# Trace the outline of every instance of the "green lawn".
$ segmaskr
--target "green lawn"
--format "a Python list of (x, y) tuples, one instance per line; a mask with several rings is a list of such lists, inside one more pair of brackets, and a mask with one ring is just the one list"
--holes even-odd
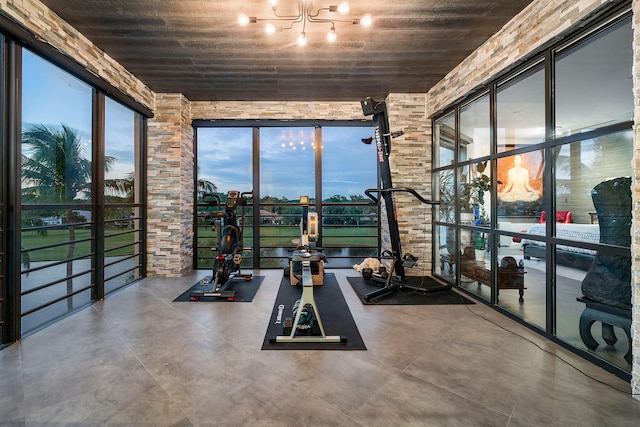
[[(36, 249), (27, 251), (31, 262), (62, 260), (67, 258), (69, 235), (69, 230), (48, 230), (45, 236), (32, 232), (26, 232), (22, 233), (22, 249), (28, 249), (59, 244), (61, 245), (42, 249)], [(122, 230), (107, 230), (107, 236), (105, 240), (105, 249), (114, 248), (133, 243), (134, 239), (135, 233), (119, 234)], [(74, 257), (87, 255), (91, 253), (91, 241), (83, 241), (81, 242), (76, 242), (74, 250)], [(132, 245), (127, 247), (108, 252), (108, 256), (115, 256), (132, 255), (135, 247)], [(75, 229), (75, 241), (91, 238), (91, 229)]]
[[(30, 262), (49, 261), (66, 259), (68, 250), (69, 230), (48, 230), (45, 237), (34, 232), (26, 232), (22, 234), (22, 249), (29, 249), (60, 244), (61, 245), (42, 249), (28, 250)], [(325, 229), (323, 244), (327, 246), (348, 247), (375, 247), (377, 243), (377, 231), (375, 227), (339, 227)], [(266, 226), (261, 228), (261, 244), (265, 246), (286, 247), (294, 246), (293, 240), (299, 239), (299, 229), (294, 226)], [(134, 243), (135, 233), (128, 233), (120, 234), (123, 230), (107, 230), (107, 236), (105, 240), (106, 250)], [(215, 246), (215, 233), (208, 227), (198, 230), (198, 247), (206, 247)], [(91, 241), (82, 241), (75, 244), (74, 257), (87, 255), (91, 253)], [(133, 255), (135, 246), (129, 246), (108, 252), (108, 256), (114, 256)], [(91, 229), (76, 229), (75, 234), (76, 241), (91, 238)], [(246, 227), (244, 231), (245, 242), (247, 247), (252, 247), (252, 227)]]

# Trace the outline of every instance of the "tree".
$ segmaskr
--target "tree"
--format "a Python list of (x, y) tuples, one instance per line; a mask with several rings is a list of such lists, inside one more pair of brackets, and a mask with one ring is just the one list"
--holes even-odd
[[(22, 134), (23, 153), (22, 158), (22, 195), (24, 203), (55, 204), (72, 203), (80, 198), (91, 198), (91, 184), (92, 170), (90, 158), (86, 154), (80, 137), (76, 131), (63, 124), (59, 127), (49, 127), (43, 124), (35, 124), (28, 127)], [(77, 219), (72, 209), (67, 209), (65, 221), (69, 226), (69, 242), (67, 254), (67, 277), (71, 277), (73, 273), (73, 258), (75, 247), (75, 227), (74, 223)], [(105, 160), (105, 172), (109, 169), (115, 158), (106, 155)], [(73, 279), (67, 279), (67, 294), (73, 293)], [(72, 309), (72, 301), (68, 298), (68, 308)]]
[(218, 189), (216, 185), (210, 181), (202, 179), (197, 180), (197, 200), (201, 200), (205, 194), (217, 193)]

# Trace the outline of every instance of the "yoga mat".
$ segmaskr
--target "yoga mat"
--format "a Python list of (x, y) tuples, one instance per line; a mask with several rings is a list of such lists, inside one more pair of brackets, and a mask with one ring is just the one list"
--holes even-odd
[[(185, 301), (194, 302), (251, 302), (253, 299), (264, 279), (264, 276), (253, 276), (251, 281), (241, 277), (233, 279), (226, 290), (237, 292), (235, 301), (230, 301), (225, 298), (215, 297), (202, 297), (197, 301), (192, 301), (190, 295), (193, 290), (203, 291), (209, 291), (213, 288), (210, 283), (206, 286), (201, 286), (202, 280), (199, 281), (190, 288), (172, 301), (177, 302)], [(211, 276), (207, 276), (206, 279), (210, 280)]]
[[(435, 292), (425, 293), (408, 289), (399, 290), (374, 299), (368, 302), (364, 298), (365, 295), (382, 287), (372, 282), (365, 281), (362, 277), (348, 277), (347, 279), (363, 304), (368, 305), (435, 305), (458, 304), (476, 304), (462, 295), (452, 290), (446, 290)], [(424, 277), (407, 277), (407, 285), (428, 288), (440, 287), (441, 285), (432, 278), (426, 276)]]
[(262, 350), (367, 350), (335, 277), (334, 273), (325, 273), (322, 286), (314, 286), (313, 294), (326, 335), (332, 335), (345, 336), (347, 339), (346, 343), (304, 343), (300, 342), (276, 343), (270, 342), (271, 337), (284, 334), (282, 324), (276, 324), (279, 304), (285, 305), (282, 320), (284, 324), (285, 318), (293, 318), (292, 309), (295, 302), (302, 297), (302, 286), (291, 286), (289, 279), (283, 277), (269, 321), (263, 344)]

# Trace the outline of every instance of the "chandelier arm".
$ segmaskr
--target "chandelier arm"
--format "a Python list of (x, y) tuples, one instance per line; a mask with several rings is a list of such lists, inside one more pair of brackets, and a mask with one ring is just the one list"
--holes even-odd
[(320, 12), (323, 11), (330, 11), (330, 8), (319, 8), (316, 12), (315, 14), (308, 13), (308, 17), (310, 18), (314, 18), (318, 16), (319, 16)]
[[(291, 20), (288, 27), (283, 27), (280, 29), (284, 30), (288, 30), (292, 29), (294, 24), (298, 24), (304, 21), (301, 18), (301, 17), (296, 18), (298, 19)], [(304, 27), (303, 30), (304, 32)]]
[[(279, 19), (294, 19), (299, 18), (304, 14), (301, 12), (297, 15), (279, 15), (275, 9), (273, 12), (275, 16)], [(267, 19), (266, 17), (265, 19)]]
[(344, 23), (354, 23), (354, 24), (358, 22), (357, 20), (341, 19), (318, 18), (317, 18), (310, 16), (309, 16), (307, 17), (310, 22), (317, 23), (333, 23), (337, 22)]
[(256, 21), (260, 22), (261, 21), (286, 21), (299, 22), (303, 21), (300, 18), (302, 17), (283, 17), (279, 18), (256, 18)]

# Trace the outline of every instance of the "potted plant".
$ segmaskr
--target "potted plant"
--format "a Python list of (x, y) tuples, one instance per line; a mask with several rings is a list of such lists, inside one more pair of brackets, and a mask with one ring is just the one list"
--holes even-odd
[(439, 173), (439, 202), (438, 209), (440, 221), (449, 222), (454, 222), (455, 218), (455, 195), (454, 174), (454, 170), (446, 170)]
[(486, 238), (484, 233), (480, 233), (474, 238), (475, 257), (476, 261), (480, 261), (484, 262), (486, 255)]
[(477, 225), (488, 223), (489, 219), (484, 206), (485, 202), (485, 193), (491, 191), (491, 180), (489, 176), (484, 173), (487, 165), (487, 161), (476, 164), (476, 172), (473, 177), (462, 175), (461, 178), (462, 183), (461, 200), (463, 211), (475, 213), (473, 222)]

